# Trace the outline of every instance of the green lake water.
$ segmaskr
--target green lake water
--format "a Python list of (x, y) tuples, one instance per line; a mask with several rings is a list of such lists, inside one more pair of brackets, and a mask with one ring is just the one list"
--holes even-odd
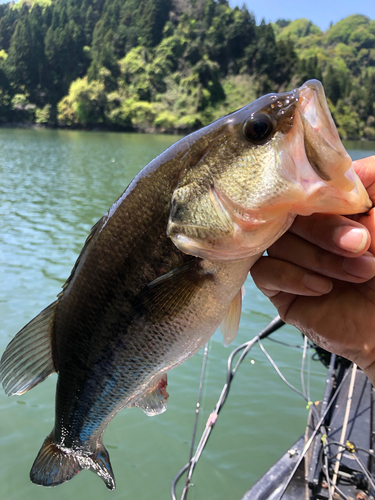
[[(91, 227), (122, 192), (135, 174), (153, 158), (176, 140), (176, 136), (143, 135), (64, 131), (0, 129), (0, 354), (17, 331), (55, 298), (67, 278)], [(116, 416), (105, 433), (104, 442), (110, 454), (117, 484), (116, 491), (108, 492), (102, 481), (92, 472), (84, 471), (71, 481), (53, 489), (38, 487), (29, 481), (29, 470), (44, 439), (53, 427), (55, 375), (21, 397), (8, 398), (0, 389), (0, 500), (67, 500), (169, 499), (171, 480), (188, 460), (203, 353), (201, 352), (168, 375), (169, 404), (166, 413), (153, 418), (148, 417), (139, 409), (125, 409)], [(189, 492), (189, 500), (238, 500), (304, 431), (307, 415), (306, 402), (284, 385), (259, 349), (255, 347), (241, 367), (234, 381), (229, 397), (193, 476), (194, 485)], [(225, 380), (226, 360), (232, 348), (253, 337), (276, 315), (275, 309), (248, 279), (239, 334), (230, 348), (224, 348), (218, 331), (211, 340), (198, 429), (198, 437), (218, 398)], [(265, 340), (265, 345), (288, 380), (300, 388), (301, 351)], [(318, 362), (311, 361), (311, 399), (316, 400), (322, 397), (327, 370)], [(358, 158), (375, 153), (375, 143), (346, 143), (353, 157)], [(291, 327), (284, 327), (274, 338), (294, 344), (301, 344), (301, 335)]]

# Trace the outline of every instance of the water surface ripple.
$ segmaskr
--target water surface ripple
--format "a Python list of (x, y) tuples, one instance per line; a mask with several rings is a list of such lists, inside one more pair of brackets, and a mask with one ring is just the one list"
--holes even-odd
[[(176, 136), (166, 136), (63, 131), (0, 129), (0, 353), (19, 329), (56, 297), (65, 281), (92, 226), (122, 192), (135, 174), (153, 158), (176, 140)], [(169, 375), (169, 406), (167, 412), (155, 418), (146, 417), (140, 409), (128, 409), (119, 413), (106, 431), (105, 443), (109, 449), (118, 487), (110, 494), (99, 478), (86, 470), (71, 481), (52, 489), (35, 486), (29, 480), (29, 470), (44, 439), (53, 426), (56, 375), (21, 397), (9, 398), (0, 390), (0, 498), (8, 500), (65, 500), (70, 497), (85, 500), (117, 499), (168, 500), (171, 480), (188, 459), (202, 357), (201, 352)], [(255, 348), (239, 371), (227, 402), (194, 475), (189, 499), (238, 500), (265, 471), (304, 431), (307, 414), (305, 402), (283, 385), (259, 349)], [(198, 432), (202, 431), (224, 383), (226, 360), (230, 350), (223, 347), (220, 335), (216, 332), (211, 343)], [(251, 338), (275, 316), (274, 309), (248, 280), (240, 328), (234, 347)], [(300, 352), (265, 341), (267, 347), (289, 380), (300, 387)], [(319, 363), (311, 362), (311, 390), (313, 399), (321, 398), (326, 371)], [(301, 334), (288, 326), (275, 337), (294, 344), (301, 342)], [(356, 158), (374, 153), (374, 144), (348, 144)]]

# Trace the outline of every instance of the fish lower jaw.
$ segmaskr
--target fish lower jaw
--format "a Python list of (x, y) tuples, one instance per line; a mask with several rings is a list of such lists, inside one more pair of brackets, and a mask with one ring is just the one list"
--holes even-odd
[(171, 236), (172, 241), (180, 251), (209, 261), (226, 262), (241, 260), (250, 258), (263, 252), (290, 227), (294, 220), (296, 214), (290, 213), (266, 223), (258, 224), (252, 224), (248, 232), (233, 222), (233, 232), (226, 238), (219, 240), (212, 244), (208, 241), (196, 239), (182, 234), (175, 234)]
[(226, 259), (226, 254), (214, 247), (205, 246), (197, 240), (182, 234), (175, 234), (171, 236), (172, 241), (178, 249), (184, 253), (198, 257), (203, 259), (223, 261), (224, 260), (236, 260), (232, 258)]
[(360, 183), (355, 190), (349, 192), (338, 189), (332, 185), (325, 185), (307, 195), (305, 201), (294, 206), (293, 211), (297, 214), (303, 216), (309, 216), (314, 213), (319, 213), (343, 215), (350, 215), (369, 212), (373, 205), (366, 191)]

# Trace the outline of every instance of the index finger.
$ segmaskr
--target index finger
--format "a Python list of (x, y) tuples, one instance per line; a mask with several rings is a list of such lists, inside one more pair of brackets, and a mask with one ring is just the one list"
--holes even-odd
[(375, 156), (369, 156), (371, 157), (364, 158), (353, 162), (353, 166), (355, 171), (361, 180), (368, 193), (370, 197), (374, 202), (375, 198)]
[(369, 251), (375, 255), (375, 209), (371, 209), (367, 214), (359, 216), (357, 220), (364, 226), (366, 227), (370, 234), (371, 238), (371, 243), (368, 249)]
[[(361, 180), (369, 195), (373, 202), (375, 199), (375, 155), (352, 162), (354, 169)], [(375, 209), (372, 209), (368, 214), (355, 216), (354, 219), (364, 225), (368, 230), (371, 236), (371, 243), (369, 251), (375, 254)]]

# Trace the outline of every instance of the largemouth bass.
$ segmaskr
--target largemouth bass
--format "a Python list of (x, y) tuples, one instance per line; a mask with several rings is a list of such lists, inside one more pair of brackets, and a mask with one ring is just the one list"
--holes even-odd
[(367, 211), (371, 203), (340, 140), (326, 102), (322, 85), (316, 81), (311, 81), (290, 92), (268, 95), (178, 141), (143, 169), (109, 210), (93, 228), (58, 299), (23, 328), (9, 344), (1, 360), (1, 379), (7, 395), (20, 395), (41, 382), (53, 372), (58, 372), (55, 426), (43, 444), (31, 469), (31, 481), (51, 487), (70, 479), (83, 469), (91, 470), (101, 477), (110, 490), (116, 486), (108, 453), (103, 444), (103, 434), (109, 422), (121, 408), (138, 407), (150, 416), (165, 411), (167, 404), (167, 372), (197, 352), (221, 324), (225, 344), (230, 344), (237, 332), (241, 311), (241, 289), (251, 267), (266, 249), (289, 228), (297, 214), (308, 215), (314, 212), (349, 214)]

